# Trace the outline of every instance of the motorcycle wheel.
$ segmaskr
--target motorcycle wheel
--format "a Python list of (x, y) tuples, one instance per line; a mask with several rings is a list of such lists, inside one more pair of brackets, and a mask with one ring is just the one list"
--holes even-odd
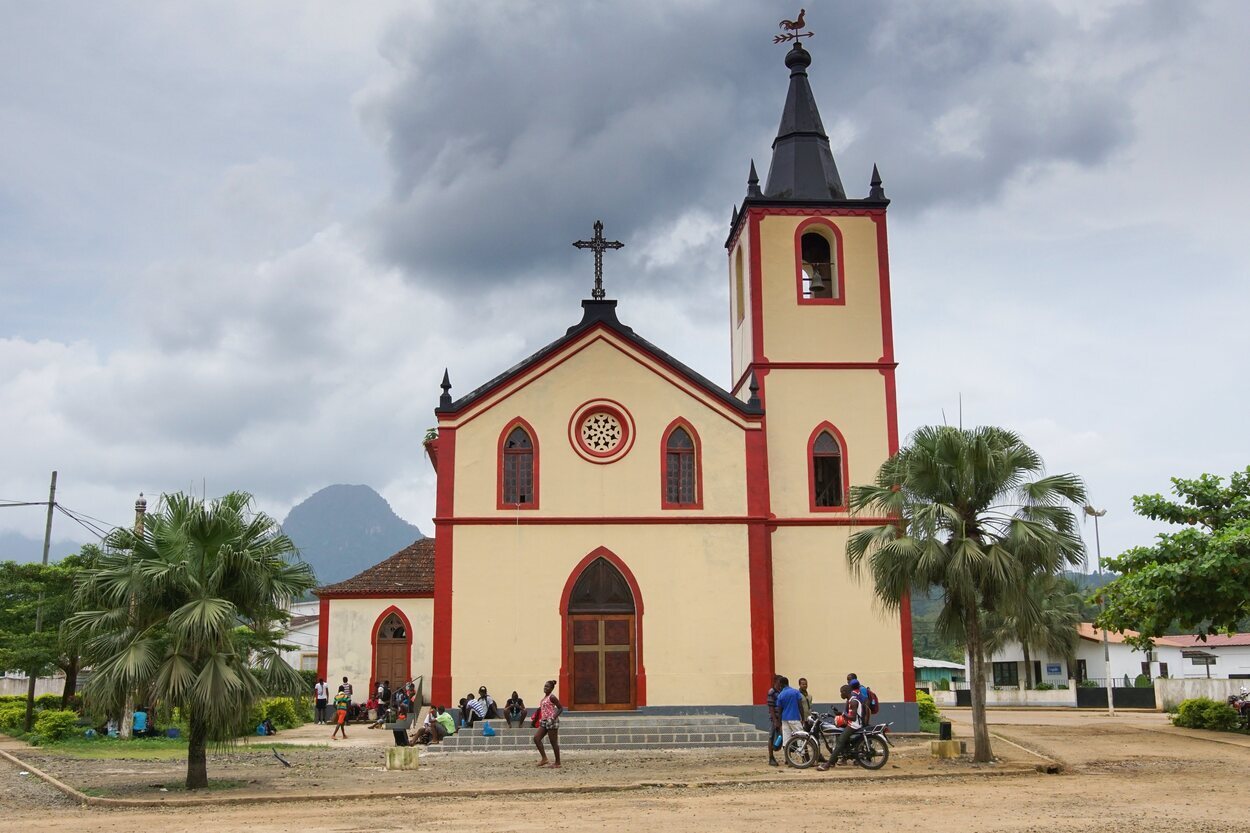
[(796, 768), (803, 769), (811, 767), (818, 760), (818, 747), (816, 741), (809, 736), (807, 737), (792, 737), (784, 750), (784, 756), (788, 765)]
[(877, 770), (883, 767), (889, 758), (889, 746), (883, 738), (874, 736), (864, 739), (857, 747), (855, 753), (855, 762), (864, 769)]

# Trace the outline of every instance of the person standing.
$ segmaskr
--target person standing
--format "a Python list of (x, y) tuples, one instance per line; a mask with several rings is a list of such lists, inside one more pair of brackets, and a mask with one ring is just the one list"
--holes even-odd
[(334, 739), (341, 731), (343, 740), (347, 738), (345, 728), (347, 723), (348, 711), (350, 704), (350, 698), (345, 689), (345, 686), (341, 685), (334, 699), (335, 715), (335, 728), (330, 739)]
[[(565, 709), (553, 693), (556, 685), (556, 680), (548, 680), (544, 685), (544, 696), (539, 705), (539, 727), (533, 738), (541, 759), (537, 766), (544, 767), (559, 768), (561, 764), (560, 752), (558, 742), (559, 716)], [(554, 763), (549, 763), (542, 742), (544, 737), (549, 738), (554, 758)]]
[(342, 679), (342, 683), (341, 690), (345, 693), (349, 703), (351, 702), (353, 694), (353, 688), (346, 675)]
[(782, 741), (782, 749), (786, 747), (794, 733), (802, 730), (801, 710), (800, 703), (802, 696), (798, 689), (791, 687), (787, 678), (781, 677), (779, 681), (781, 689), (776, 698), (776, 710), (779, 714), (781, 723)]
[(766, 702), (770, 724), (770, 733), (768, 741), (769, 766), (779, 766), (775, 756), (776, 742), (781, 734), (781, 726), (779, 713), (777, 709), (777, 697), (779, 690), (780, 675), (774, 675), (772, 685), (767, 693)]
[(320, 678), (314, 687), (315, 711), (315, 724), (324, 725), (327, 721), (327, 707), (329, 699), (329, 688), (324, 678)]
[(800, 706), (801, 720), (805, 722), (812, 711), (813, 707), (813, 698), (808, 689), (808, 682), (806, 678), (800, 678), (798, 682), (798, 687), (801, 697), (799, 705)]

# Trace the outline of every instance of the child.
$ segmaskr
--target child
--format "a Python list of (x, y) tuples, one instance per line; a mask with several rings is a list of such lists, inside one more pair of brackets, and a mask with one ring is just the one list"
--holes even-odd
[(341, 731), (343, 740), (347, 738), (345, 728), (348, 716), (349, 698), (345, 691), (344, 686), (340, 685), (337, 693), (334, 699), (334, 704), (336, 712), (335, 718), (335, 727), (330, 739), (334, 739)]

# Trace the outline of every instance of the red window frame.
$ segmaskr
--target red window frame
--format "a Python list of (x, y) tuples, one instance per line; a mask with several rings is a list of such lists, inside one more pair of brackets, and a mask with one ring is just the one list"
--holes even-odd
[[(498, 467), (497, 510), (533, 510), (539, 508), (539, 444), (537, 434), (527, 421), (518, 416), (506, 424), (499, 437), (498, 446)], [(505, 491), (506, 457), (511, 456), (529, 455), (531, 459), (532, 475), (532, 494), (527, 496), (526, 503), (505, 502)], [(511, 433), (519, 427), (529, 436), (532, 448), (528, 450), (511, 450), (506, 448), (506, 442)]]
[[(837, 225), (824, 217), (813, 217), (805, 220), (797, 226), (794, 238), (796, 295), (797, 302), (801, 305), (846, 305), (845, 271), (842, 233)], [(805, 233), (820, 233), (825, 230), (831, 238), (831, 252), (835, 260), (835, 273), (833, 277), (837, 286), (837, 298), (807, 298), (803, 296), (802, 239)]]
[[(846, 442), (840, 431), (831, 422), (825, 421), (816, 427), (809, 437), (807, 444), (809, 510), (813, 512), (846, 512), (849, 507), (849, 450)], [(816, 502), (815, 461), (815, 443), (822, 433), (829, 433), (839, 447), (841, 454), (842, 494), (840, 504), (833, 506), (818, 506)]]
[[(698, 433), (690, 422), (680, 417), (671, 422), (662, 433), (660, 445), (660, 463), (661, 509), (703, 509), (703, 490), (701, 448), (701, 440)], [(694, 469), (694, 502), (671, 502), (668, 498), (668, 445), (670, 437), (678, 428), (683, 429), (691, 439), (693, 447), (689, 453)]]

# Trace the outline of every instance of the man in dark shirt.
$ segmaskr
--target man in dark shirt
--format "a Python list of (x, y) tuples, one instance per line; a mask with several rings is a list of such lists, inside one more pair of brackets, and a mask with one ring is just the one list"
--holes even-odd
[(769, 766), (779, 766), (775, 756), (776, 742), (781, 735), (781, 723), (780, 714), (777, 708), (777, 697), (782, 687), (780, 675), (773, 675), (772, 687), (768, 690), (766, 701), (771, 728), (768, 742)]

